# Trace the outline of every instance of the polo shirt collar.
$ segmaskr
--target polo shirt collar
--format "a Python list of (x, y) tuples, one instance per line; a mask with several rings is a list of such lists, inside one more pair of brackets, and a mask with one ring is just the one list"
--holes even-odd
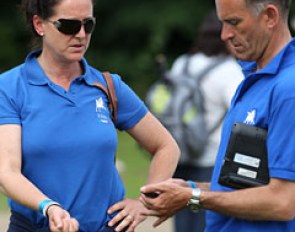
[(242, 66), (245, 78), (241, 85), (239, 86), (233, 99), (233, 103), (237, 102), (240, 97), (241, 96), (258, 80), (261, 78), (275, 78), (277, 73), (284, 67), (290, 65), (290, 63), (294, 63), (295, 61), (295, 39), (293, 39), (263, 68), (255, 72), (257, 66), (257, 62), (248, 62), (240, 61), (240, 65)]
[[(255, 71), (257, 67), (257, 63), (255, 62), (246, 62), (240, 61), (240, 63), (243, 69), (243, 71), (246, 77), (247, 77), (251, 74), (255, 74), (259, 75), (260, 74), (265, 75), (270, 74), (268, 75), (273, 75), (277, 73), (280, 69), (280, 67), (288, 65), (290, 62), (294, 62), (294, 58), (293, 52), (289, 52), (292, 50), (295, 50), (295, 38), (294, 38), (264, 67), (256, 72), (253, 71)], [(292, 58), (289, 56), (293, 56)]]
[[(41, 54), (42, 50), (38, 50), (31, 52), (27, 57), (25, 61), (25, 67), (24, 65), (26, 75), (29, 83), (35, 85), (46, 85), (50, 83), (52, 83), (51, 82), (44, 72), (37, 60), (37, 57)], [(84, 73), (79, 77), (82, 79), (89, 85), (92, 85), (93, 81), (90, 74), (90, 70), (86, 60), (84, 59), (86, 58), (82, 58), (81, 63)]]

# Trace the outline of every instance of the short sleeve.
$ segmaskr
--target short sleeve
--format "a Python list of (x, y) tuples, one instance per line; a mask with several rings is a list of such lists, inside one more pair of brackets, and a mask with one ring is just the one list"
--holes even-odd
[(121, 79), (118, 75), (113, 74), (113, 78), (114, 80), (116, 93), (118, 100), (117, 118), (116, 123), (116, 127), (120, 130), (127, 130), (131, 128), (137, 124), (146, 114), (148, 110), (144, 103), (132, 89), (123, 81)]
[(271, 178), (277, 178), (290, 180), (295, 181), (295, 121), (293, 117), (295, 114), (295, 97), (286, 100), (277, 107), (275, 107), (270, 119), (269, 125), (267, 145), (268, 149), (268, 158), (270, 174)]
[(1, 78), (0, 85), (0, 124), (21, 124), (20, 115), (18, 111), (17, 102), (16, 96), (17, 96), (16, 92), (13, 92), (13, 86), (9, 86), (6, 80), (8, 78), (3, 79), (0, 77)]

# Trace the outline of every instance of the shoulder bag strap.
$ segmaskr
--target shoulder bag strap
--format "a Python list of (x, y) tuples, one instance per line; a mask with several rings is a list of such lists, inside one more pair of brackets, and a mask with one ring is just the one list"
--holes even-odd
[(103, 77), (106, 82), (107, 88), (100, 83), (97, 82), (93, 83), (93, 85), (99, 88), (107, 95), (109, 102), (109, 108), (111, 112), (113, 122), (117, 121), (116, 120), (118, 104), (118, 102), (117, 98), (113, 81), (111, 74), (108, 72), (103, 72)]

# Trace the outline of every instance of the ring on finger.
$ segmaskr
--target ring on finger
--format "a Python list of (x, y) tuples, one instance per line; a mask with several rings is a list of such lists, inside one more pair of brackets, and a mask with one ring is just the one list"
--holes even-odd
[(134, 217), (133, 216), (129, 214), (126, 218), (127, 219), (130, 221), (133, 221), (134, 219)]

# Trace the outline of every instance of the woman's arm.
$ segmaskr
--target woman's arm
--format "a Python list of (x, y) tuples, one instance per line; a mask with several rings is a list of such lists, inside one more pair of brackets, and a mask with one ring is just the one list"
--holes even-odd
[[(180, 155), (180, 151), (175, 141), (169, 133), (155, 117), (151, 113), (147, 113), (143, 119), (142, 119), (132, 128), (128, 132), (141, 146), (151, 154), (152, 158), (147, 183), (155, 183), (163, 181), (172, 177), (176, 168)], [(117, 203), (110, 208), (107, 212), (110, 214), (116, 211), (120, 211), (109, 223), (110, 227), (119, 222), (120, 222), (116, 228), (120, 231), (124, 228), (128, 228), (125, 232), (133, 232), (139, 223), (140, 224), (146, 217), (148, 211), (138, 199), (125, 199), (122, 201)]]
[[(42, 201), (49, 198), (45, 195), (21, 173), (22, 162), (21, 143), (21, 125), (8, 125), (0, 125), (0, 190), (8, 197), (22, 205), (35, 210), (38, 211), (39, 205)], [(69, 213), (60, 207), (53, 204), (47, 211), (51, 230), (57, 231), (77, 231), (79, 227), (77, 221), (70, 217)]]
[(153, 183), (165, 180), (171, 178), (176, 168), (180, 155), (180, 151), (177, 144), (171, 135), (162, 125), (151, 113), (147, 113), (147, 114), (141, 121), (128, 131), (129, 134), (146, 150), (151, 154), (152, 158), (147, 183)]
[(48, 198), (43, 194), (29, 181), (22, 175), (21, 170), (22, 163), (21, 146), (21, 125), (1, 125), (0, 128), (0, 185), (4, 194), (8, 197), (25, 206), (38, 211), (38, 206), (41, 201)]

